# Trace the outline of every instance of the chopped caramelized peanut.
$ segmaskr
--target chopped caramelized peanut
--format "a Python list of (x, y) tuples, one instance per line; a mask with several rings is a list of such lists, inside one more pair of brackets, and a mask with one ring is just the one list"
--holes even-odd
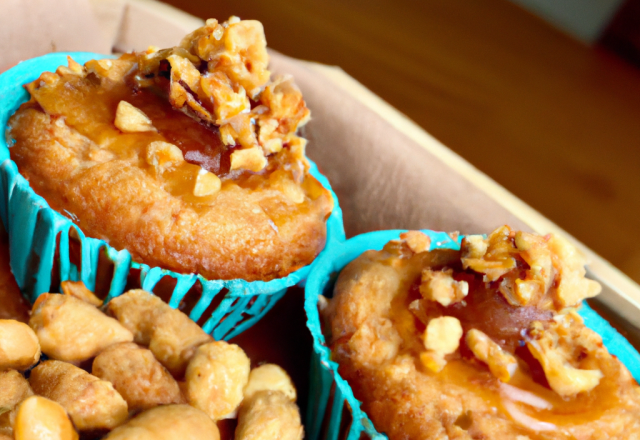
[(463, 238), (461, 246), (462, 254), (462, 258), (468, 258), (475, 259), (482, 258), (487, 251), (488, 247), (488, 240), (480, 235), (468, 235)]
[(246, 113), (241, 113), (224, 121), (224, 123), (220, 128), (220, 132), (222, 140), (226, 145), (232, 146), (237, 143), (246, 149), (253, 148), (258, 148), (258, 145), (255, 133), (255, 128), (250, 114)]
[(69, 75), (84, 76), (86, 73), (84, 67), (75, 61), (69, 56), (67, 56), (68, 66), (59, 66), (56, 72), (59, 76)]
[(195, 185), (194, 184), (193, 194), (198, 197), (203, 197), (215, 194), (220, 190), (221, 186), (221, 180), (214, 174), (202, 168), (201, 168), (197, 175)]
[[(304, 161), (304, 141), (295, 134), (297, 129), (305, 124), (311, 117), (300, 91), (289, 77), (278, 77), (269, 83), (270, 73), (267, 69), (269, 59), (262, 25), (256, 21), (243, 21), (233, 17), (221, 25), (215, 20), (208, 20), (205, 25), (184, 38), (180, 47), (162, 50), (150, 50), (138, 56), (139, 74), (135, 77), (140, 87), (148, 87), (156, 84), (161, 88), (166, 87), (166, 76), (159, 73), (164, 62), (170, 65), (169, 100), (173, 107), (209, 124), (218, 126), (222, 142), (229, 147), (243, 147), (231, 154), (231, 170), (261, 171), (267, 164), (266, 156), (280, 152), (286, 145), (297, 152), (293, 155), (296, 159)], [(252, 109), (250, 99), (260, 104)]]
[(178, 165), (184, 162), (183, 152), (176, 146), (170, 143), (162, 141), (154, 141), (147, 146), (146, 161), (149, 165), (153, 166), (157, 174), (161, 174), (165, 171)]
[(231, 155), (231, 170), (244, 169), (255, 172), (261, 171), (266, 165), (267, 161), (262, 150), (258, 147), (251, 147), (253, 148), (235, 150)]
[(461, 324), (457, 318), (449, 316), (444, 316), (430, 319), (424, 334), (424, 345), (428, 352), (420, 357), (426, 367), (435, 372), (440, 371), (446, 363), (444, 356), (453, 353), (458, 349), (463, 332)]
[(570, 397), (582, 392), (588, 392), (598, 385), (603, 375), (599, 369), (581, 369), (582, 365), (589, 365), (596, 349), (602, 345), (600, 337), (582, 324), (582, 319), (575, 311), (571, 311), (566, 315), (560, 317), (547, 328), (537, 322), (529, 332), (531, 337), (526, 343), (532, 355), (540, 362), (550, 387), (557, 393), (564, 397)]
[(256, 393), (260, 391), (279, 391), (285, 394), (286, 397), (294, 403), (296, 399), (296, 390), (288, 374), (280, 367), (274, 364), (265, 364), (251, 370), (249, 377), (249, 381), (244, 389), (244, 399), (250, 399)]
[(176, 54), (166, 57), (171, 66), (171, 78), (169, 94), (169, 101), (175, 108), (182, 109), (189, 109), (194, 113), (196, 117), (204, 120), (210, 123), (215, 123), (214, 119), (208, 109), (201, 104), (200, 98), (204, 97), (200, 81), (200, 73), (190, 60)]
[(509, 382), (517, 367), (517, 362), (513, 355), (507, 352), (503, 351), (501, 347), (482, 332), (472, 328), (467, 334), (465, 338), (467, 345), (477, 359), (487, 364), (492, 374), (502, 382)]
[(126, 101), (120, 101), (117, 107), (114, 125), (121, 131), (125, 133), (150, 132), (155, 132), (156, 130), (151, 121), (146, 114)]
[(448, 316), (443, 316), (430, 320), (425, 331), (424, 340), (425, 349), (445, 354), (450, 354), (455, 352), (458, 348), (463, 331), (460, 322), (457, 318)]
[(516, 254), (517, 251), (513, 243), (511, 229), (507, 226), (503, 226), (492, 232), (487, 239), (487, 251), (480, 257), (474, 256), (480, 254), (484, 246), (480, 243), (479, 239), (473, 238), (471, 242), (465, 237), (462, 244), (463, 253), (461, 258), (464, 269), (470, 268), (475, 271), (485, 275), (484, 280), (487, 282), (495, 281), (516, 267), (516, 262), (512, 255)]
[(506, 278), (502, 280), (500, 291), (511, 305), (520, 306), (526, 306), (543, 297), (553, 282), (555, 273), (551, 260), (551, 252), (545, 237), (525, 232), (516, 232), (514, 240), (520, 255), (529, 266), (524, 279), (518, 279)]
[(595, 281), (584, 278), (586, 271), (584, 266), (587, 262), (585, 257), (580, 253), (578, 249), (561, 236), (552, 235), (549, 241), (549, 247), (551, 248), (553, 264), (557, 271), (559, 280), (556, 295), (559, 308), (571, 307), (575, 306), (584, 299), (593, 297), (600, 293), (601, 289), (600, 284)]
[(431, 240), (427, 235), (420, 231), (408, 231), (408, 232), (401, 234), (400, 237), (414, 253), (419, 253), (423, 252), (428, 251), (431, 245)]
[(448, 305), (462, 301), (469, 291), (469, 287), (467, 281), (455, 281), (452, 276), (452, 271), (435, 271), (425, 267), (422, 273), (420, 288), (420, 292), (423, 297), (428, 300), (437, 302), (446, 307)]
[(278, 77), (272, 83), (268, 85), (260, 96), (260, 102), (266, 111), (260, 113), (257, 119), (259, 130), (258, 140), (267, 155), (281, 150), (284, 143), (289, 143), (296, 137), (295, 133), (297, 129), (307, 123), (310, 118), (310, 113), (303, 100), (302, 94), (290, 78), (284, 77)]
[(200, 81), (202, 89), (206, 95), (210, 96), (213, 101), (215, 115), (218, 125), (222, 121), (237, 115), (245, 111), (250, 110), (250, 103), (243, 86), (238, 86), (234, 90), (234, 86), (229, 78), (222, 72), (213, 72), (203, 75)]
[(103, 302), (102, 300), (95, 296), (95, 294), (88, 289), (86, 287), (82, 281), (63, 281), (61, 284), (63, 294), (75, 297), (97, 307), (102, 306)]
[(216, 62), (217, 67), (221, 69), (231, 80), (237, 83), (245, 89), (251, 98), (255, 98), (269, 79), (270, 73), (267, 69), (269, 58), (266, 49), (266, 41), (262, 24), (257, 21), (251, 20), (235, 21), (229, 23), (220, 41), (224, 46), (224, 50), (217, 53), (214, 58), (209, 58), (209, 63)]

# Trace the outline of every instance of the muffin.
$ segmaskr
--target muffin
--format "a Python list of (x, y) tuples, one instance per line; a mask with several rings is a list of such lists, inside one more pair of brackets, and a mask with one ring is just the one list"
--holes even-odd
[(174, 48), (126, 54), (117, 59), (92, 60), (82, 66), (69, 58), (69, 66), (45, 73), (26, 86), (31, 98), (9, 119), (10, 155), (35, 192), (45, 198), (51, 207), (71, 219), (88, 236), (104, 240), (114, 248), (128, 250), (135, 261), (181, 273), (197, 273), (209, 279), (269, 280), (282, 277), (310, 263), (325, 245), (327, 219), (334, 203), (330, 192), (311, 175), (304, 153), (306, 140), (295, 134), (311, 117), (301, 94), (289, 77), (270, 77), (264, 32), (260, 23), (232, 18), (223, 24), (211, 19)]
[(516, 232), (505, 226), (485, 236), (468, 236), (462, 239), (461, 250), (431, 249), (430, 237), (418, 231), (407, 232), (378, 251), (367, 251), (344, 268), (336, 281), (333, 300), (321, 305), (325, 335), (340, 376), (346, 380), (378, 431), (387, 434), (391, 440), (440, 438), (543, 439), (626, 439), (640, 437), (640, 389), (624, 365), (605, 348), (599, 335), (585, 326), (577, 311), (583, 299), (595, 296), (601, 289), (597, 283), (585, 278), (584, 259), (573, 246), (559, 237)]

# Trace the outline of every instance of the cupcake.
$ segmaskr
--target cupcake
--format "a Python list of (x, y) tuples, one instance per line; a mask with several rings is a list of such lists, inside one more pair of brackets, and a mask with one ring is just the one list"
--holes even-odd
[[(640, 435), (640, 388), (622, 362), (605, 348), (602, 336), (584, 325), (583, 314), (608, 340), (608, 347), (638, 373), (638, 354), (581, 301), (599, 294), (600, 284), (585, 278), (584, 259), (565, 239), (552, 235), (542, 236), (512, 230), (505, 225), (486, 236), (441, 238), (418, 231), (395, 234), (398, 239), (358, 237), (360, 246), (348, 246), (334, 252), (334, 263), (319, 261), (307, 284), (307, 309), (310, 327), (315, 336), (317, 378), (333, 376), (335, 401), (348, 406), (352, 415), (333, 425), (374, 436), (384, 432), (391, 440), (437, 438), (546, 439), (625, 439)], [(330, 301), (315, 295), (328, 288), (327, 272), (341, 269)], [(332, 420), (340, 406), (328, 401), (324, 421)], [(318, 300), (325, 335), (318, 334), (318, 311), (313, 307)], [(324, 411), (316, 396), (311, 405)], [(316, 433), (326, 428), (315, 424)]]
[(311, 117), (301, 94), (290, 77), (271, 77), (262, 24), (233, 18), (223, 23), (208, 19), (205, 26), (186, 36), (178, 47), (122, 55), (116, 59), (92, 60), (82, 65), (73, 60), (26, 85), (30, 97), (9, 120), (10, 156), (35, 192), (44, 198), (50, 207), (68, 218), (88, 236), (99, 239), (119, 250), (126, 249), (135, 262), (184, 274), (196, 273), (213, 280), (267, 281), (284, 277), (310, 263), (324, 247), (327, 237), (326, 221), (333, 209), (332, 193), (313, 176), (304, 154), (306, 141), (296, 133)]

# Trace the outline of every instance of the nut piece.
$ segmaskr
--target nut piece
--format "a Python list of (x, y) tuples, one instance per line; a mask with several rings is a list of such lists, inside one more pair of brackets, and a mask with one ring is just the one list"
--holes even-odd
[(472, 329), (467, 334), (465, 339), (468, 347), (473, 353), (477, 359), (487, 364), (492, 374), (502, 382), (508, 382), (516, 371), (517, 367), (517, 361), (510, 353), (503, 351), (501, 347), (487, 336), (486, 334), (476, 329)]
[(146, 162), (154, 168), (157, 174), (161, 174), (167, 170), (175, 167), (184, 162), (183, 154), (179, 147), (167, 142), (161, 141), (154, 141), (147, 146), (146, 155)]
[(186, 393), (187, 399), (191, 405), (203, 411), (214, 420), (218, 420), (233, 417), (237, 408), (243, 400), (243, 390), (249, 381), (250, 362), (243, 350), (236, 345), (220, 341), (214, 341), (200, 346), (187, 367), (186, 376)]
[(595, 281), (584, 278), (586, 271), (584, 266), (587, 262), (585, 258), (576, 247), (560, 236), (552, 235), (549, 241), (549, 246), (552, 252), (552, 258), (553, 264), (558, 273), (559, 280), (556, 295), (556, 299), (560, 308), (570, 307), (574, 307), (584, 299), (593, 297), (600, 293), (601, 289), (600, 284)]
[(414, 253), (419, 253), (428, 251), (431, 245), (431, 240), (427, 235), (420, 231), (408, 231), (408, 232), (401, 234), (400, 237)]
[(566, 397), (573, 396), (581, 392), (588, 392), (598, 385), (603, 375), (599, 369), (582, 369), (581, 366), (593, 366), (596, 362), (598, 355), (597, 351), (603, 345), (600, 337), (594, 332), (584, 326), (580, 317), (574, 310), (565, 315), (556, 317), (556, 321), (546, 328), (539, 322), (534, 322), (529, 332), (530, 338), (526, 343), (532, 355), (540, 362), (550, 387), (561, 396)]
[(0, 370), (8, 369), (25, 370), (37, 363), (40, 358), (41, 351), (37, 336), (29, 326), (21, 322), (13, 320), (0, 320)]
[(48, 398), (62, 405), (69, 414), (77, 429), (81, 431), (90, 431), (106, 429), (112, 429), (121, 424), (128, 418), (128, 409), (125, 401), (109, 382), (102, 380), (71, 364), (59, 361), (49, 360), (42, 363), (32, 370), (29, 381), (35, 393)]
[(93, 375), (103, 380), (110, 382), (127, 403), (129, 411), (138, 411), (148, 409), (160, 405), (184, 402), (178, 384), (165, 368), (156, 360), (151, 351), (140, 347), (131, 341), (113, 345), (101, 352), (93, 361), (92, 370)]
[(453, 271), (434, 271), (427, 268), (423, 270), (420, 287), (420, 292), (424, 299), (437, 302), (446, 307), (453, 303), (457, 303), (461, 301), (467, 296), (469, 289), (467, 281), (455, 281), (452, 276)]
[(283, 392), (292, 402), (296, 402), (296, 390), (288, 374), (280, 366), (273, 364), (265, 364), (251, 370), (248, 383), (244, 389), (244, 399), (250, 399), (256, 392), (268, 390)]
[(508, 302), (512, 305), (517, 306), (526, 306), (532, 304), (538, 304), (540, 299), (543, 297), (551, 286), (554, 280), (555, 271), (552, 264), (551, 253), (548, 243), (548, 238), (534, 234), (519, 231), (515, 233), (514, 242), (521, 258), (529, 265), (529, 269), (526, 270), (524, 279), (516, 278), (515, 280), (511, 277), (503, 279), (500, 286), (500, 291)]
[(420, 358), (425, 367), (434, 372), (438, 372), (442, 370), (446, 364), (445, 356), (453, 353), (458, 349), (463, 332), (461, 324), (457, 318), (448, 316), (441, 316), (443, 317), (434, 318), (430, 320), (425, 331), (424, 338), (424, 344), (427, 352), (421, 354)]
[(18, 408), (16, 416), (14, 434), (15, 440), (78, 440), (78, 434), (75, 430), (65, 410), (60, 404), (41, 396), (32, 396), (23, 401)]
[(17, 370), (7, 370), (0, 373), (0, 435), (4, 434), (13, 438), (13, 428), (15, 423), (16, 409), (18, 404), (28, 397), (34, 394), (27, 380)]
[(487, 282), (495, 281), (516, 267), (516, 262), (513, 256), (517, 253), (516, 249), (513, 242), (513, 231), (507, 226), (502, 226), (491, 233), (486, 240), (486, 252), (482, 252), (485, 246), (477, 235), (463, 238), (461, 247), (462, 251), (462, 255), (461, 259), (464, 269), (470, 268), (476, 272), (484, 274), (484, 281)]
[(155, 132), (157, 131), (153, 125), (152, 122), (146, 114), (128, 102), (123, 100), (118, 103), (114, 124), (119, 130), (125, 133), (151, 132)]
[(290, 77), (284, 76), (275, 77), (273, 82), (267, 85), (260, 96), (260, 106), (253, 111), (260, 112), (257, 117), (258, 134), (258, 140), (266, 154), (276, 153), (282, 149), (285, 143), (292, 144), (298, 138), (295, 134), (298, 128), (306, 124), (310, 119), (310, 113), (299, 90)]
[(198, 346), (213, 340), (200, 327), (181, 311), (173, 309), (159, 298), (152, 294), (139, 289), (135, 289), (111, 300), (108, 305), (108, 313), (116, 318), (133, 333), (135, 342), (142, 345), (148, 346), (158, 361), (168, 369), (174, 376), (179, 377), (183, 375), (188, 363)]
[(99, 299), (95, 294), (88, 289), (86, 287), (82, 281), (63, 281), (61, 284), (63, 294), (72, 296), (76, 298), (80, 299), (94, 306), (99, 307), (103, 305), (103, 300)]
[(188, 405), (168, 405), (157, 407), (147, 410), (111, 432), (104, 440), (186, 440), (220, 440), (220, 433), (215, 423), (205, 414), (201, 411)]
[(214, 174), (208, 171), (203, 168), (201, 168), (197, 175), (196, 180), (194, 187), (193, 194), (198, 197), (203, 197), (212, 195), (216, 193), (220, 190), (221, 186), (221, 180)]
[(463, 332), (461, 324), (457, 318), (449, 316), (443, 316), (430, 320), (425, 331), (424, 338), (424, 344), (426, 349), (440, 353), (444, 355), (451, 354), (458, 349)]
[(488, 248), (488, 239), (486, 239), (481, 235), (468, 235), (463, 238), (461, 245), (462, 258), (478, 259), (483, 257), (486, 253)]
[(231, 157), (231, 163), (230, 170), (243, 169), (255, 172), (261, 171), (266, 165), (267, 161), (261, 148), (257, 147), (253, 147), (245, 149), (239, 149), (232, 152)]
[(299, 409), (282, 391), (270, 391), (264, 390), (256, 393), (242, 404), (239, 414), (237, 428), (235, 434), (235, 440), (268, 440), (272, 439), (285, 440), (302, 440), (304, 432), (300, 419)]
[(242, 86), (238, 85), (234, 86), (229, 78), (222, 72), (213, 72), (211, 73), (206, 73), (200, 80), (201, 87), (206, 94), (212, 98), (214, 105), (215, 115), (218, 121), (222, 121), (237, 115), (250, 108), (250, 102), (245, 90)]
[(94, 306), (75, 297), (67, 295), (43, 293), (34, 304), (29, 324), (37, 334), (43, 352), (51, 358), (71, 362), (79, 362), (92, 358), (105, 348), (116, 343), (133, 340), (133, 334), (114, 319), (107, 316)]

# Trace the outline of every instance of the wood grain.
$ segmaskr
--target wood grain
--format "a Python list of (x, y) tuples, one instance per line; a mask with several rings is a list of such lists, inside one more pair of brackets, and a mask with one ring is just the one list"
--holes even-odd
[(295, 57), (337, 65), (422, 126), (435, 137), (636, 280), (640, 278), (640, 188), (640, 73), (614, 56), (579, 43), (506, 0), (467, 2), (462, 0), (384, 1), (378, 0), (268, 1), (219, 2), (168, 0), (170, 4), (198, 16), (224, 18), (232, 14), (263, 21), (270, 47)]

